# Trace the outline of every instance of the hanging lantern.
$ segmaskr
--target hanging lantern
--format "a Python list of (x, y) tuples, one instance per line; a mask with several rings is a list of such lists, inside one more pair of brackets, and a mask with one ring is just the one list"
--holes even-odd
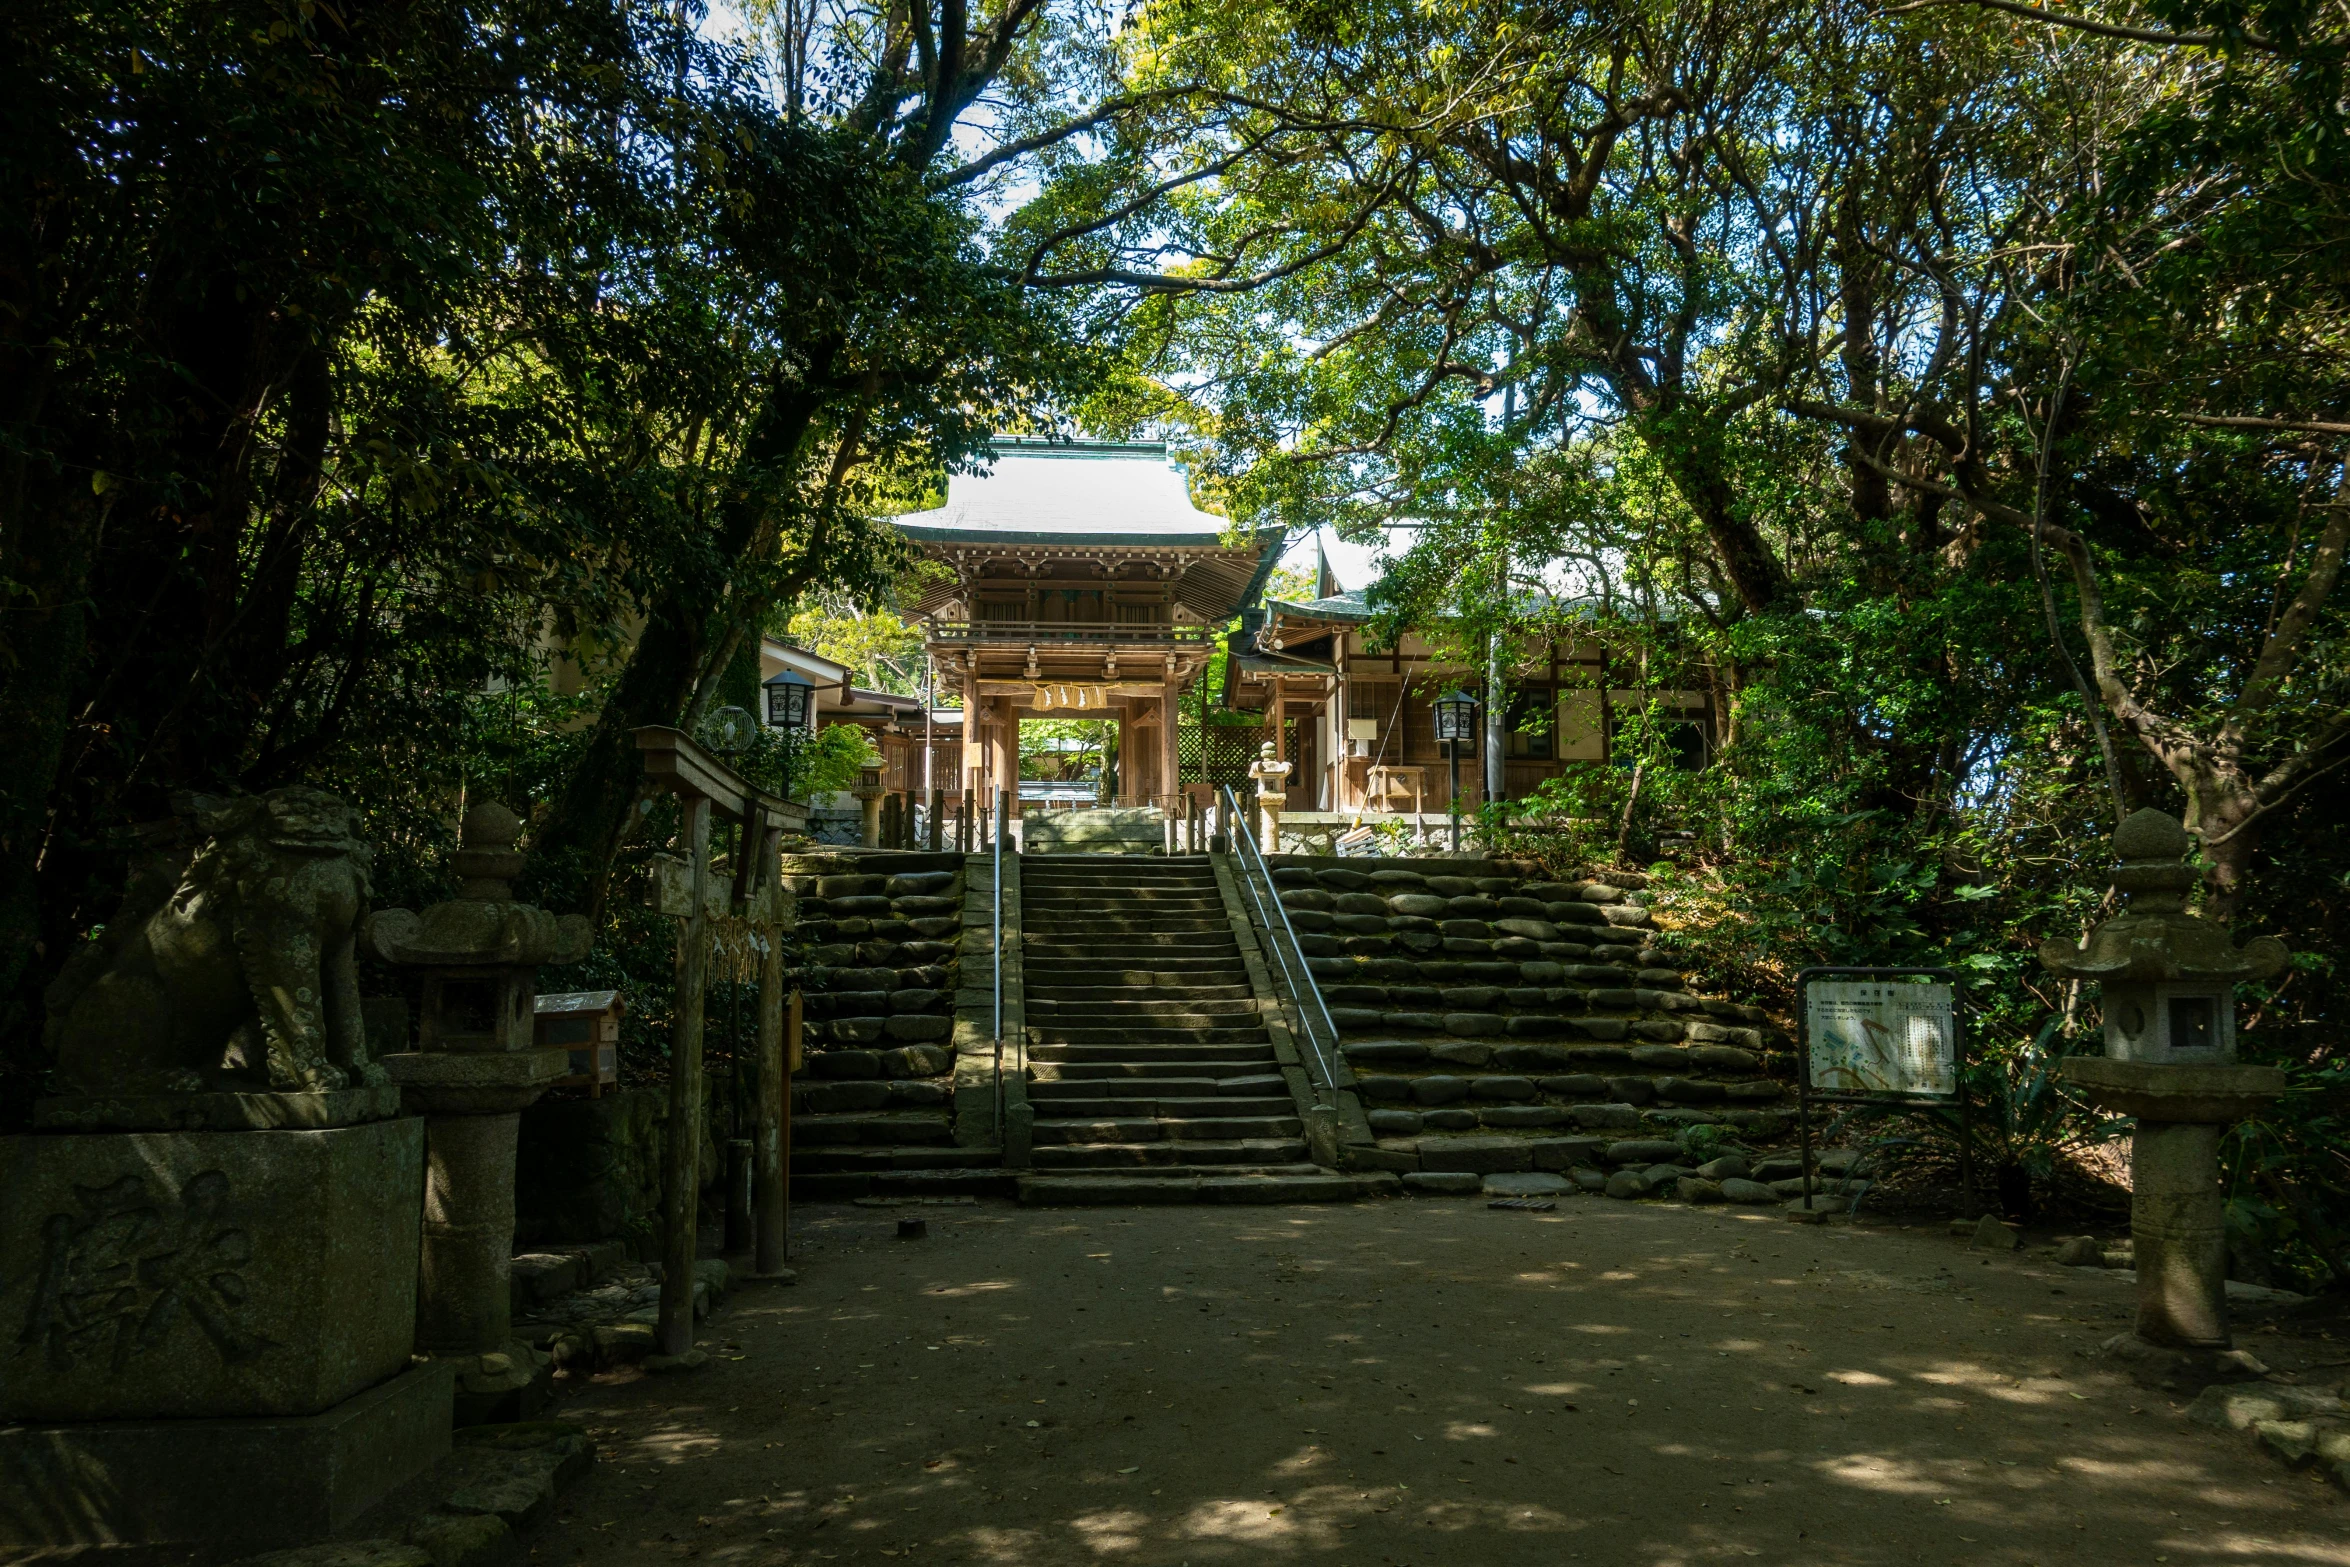
[(1468, 741), (1476, 738), (1475, 723), (1476, 699), (1457, 688), (1433, 703), (1436, 738), (1441, 741)]

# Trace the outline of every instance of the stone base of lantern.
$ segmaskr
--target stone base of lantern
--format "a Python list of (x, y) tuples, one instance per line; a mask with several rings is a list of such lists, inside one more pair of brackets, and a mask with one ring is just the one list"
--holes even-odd
[(261, 1550), (314, 1542), (350, 1525), (360, 1514), (450, 1451), (453, 1367), (428, 1361), (315, 1415), (277, 1418), (104, 1421), (0, 1427), (0, 1547), (52, 1548), (187, 1544), (230, 1550)]

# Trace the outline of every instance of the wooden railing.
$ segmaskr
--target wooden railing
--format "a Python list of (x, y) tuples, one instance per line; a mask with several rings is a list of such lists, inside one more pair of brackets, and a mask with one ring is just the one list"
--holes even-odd
[(976, 622), (936, 622), (931, 626), (931, 636), (938, 641), (999, 642), (1026, 644), (1077, 643), (1151, 644), (1203, 642), (1208, 638), (1208, 628), (1199, 625), (1155, 623), (1054, 621), (1046, 622), (988, 620)]

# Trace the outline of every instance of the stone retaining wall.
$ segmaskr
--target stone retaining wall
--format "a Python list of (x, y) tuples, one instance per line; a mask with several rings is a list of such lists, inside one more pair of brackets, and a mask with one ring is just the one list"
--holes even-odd
[(959, 854), (891, 853), (789, 855), (784, 862), (785, 883), (799, 898), (799, 935), (807, 966), (796, 976), (804, 997), (804, 1066), (791, 1085), (794, 1150), (851, 1144), (923, 1145), (951, 1142), (953, 998), (957, 987), (964, 898)]
[(1285, 855), (1269, 857), (1274, 881), (1336, 1028), (1377, 1146), (1426, 1170), (1477, 1171), (1599, 1169), (1609, 1142), (1635, 1141), (1638, 1130), (1716, 1124), (1753, 1141), (1775, 1137), (1792, 1122), (1784, 1042), (1758, 1007), (1692, 992), (1639, 892), (1603, 881), (1553, 881), (1519, 861), (1346, 859)]

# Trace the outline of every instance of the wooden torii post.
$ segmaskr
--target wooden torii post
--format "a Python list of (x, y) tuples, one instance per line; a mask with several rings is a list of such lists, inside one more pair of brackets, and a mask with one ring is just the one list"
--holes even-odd
[[(755, 788), (686, 734), (671, 727), (649, 726), (635, 730), (648, 781), (680, 798), (687, 861), (681, 886), (657, 889), (658, 906), (685, 919), (678, 946), (664, 1197), (664, 1264), (656, 1334), (661, 1355), (683, 1355), (694, 1347), (693, 1279), (697, 1250), (699, 1152), (704, 1129), (703, 1029), (709, 958), (709, 916), (726, 911), (766, 929), (758, 991), (759, 1088), (755, 1144), (756, 1273), (770, 1275), (783, 1271), (788, 1245), (788, 1072), (781, 933), (790, 920), (792, 901), (780, 884), (778, 842), (786, 823), (805, 823), (800, 807)], [(742, 831), (730, 888), (710, 876), (708, 851), (712, 812), (738, 824)]]

